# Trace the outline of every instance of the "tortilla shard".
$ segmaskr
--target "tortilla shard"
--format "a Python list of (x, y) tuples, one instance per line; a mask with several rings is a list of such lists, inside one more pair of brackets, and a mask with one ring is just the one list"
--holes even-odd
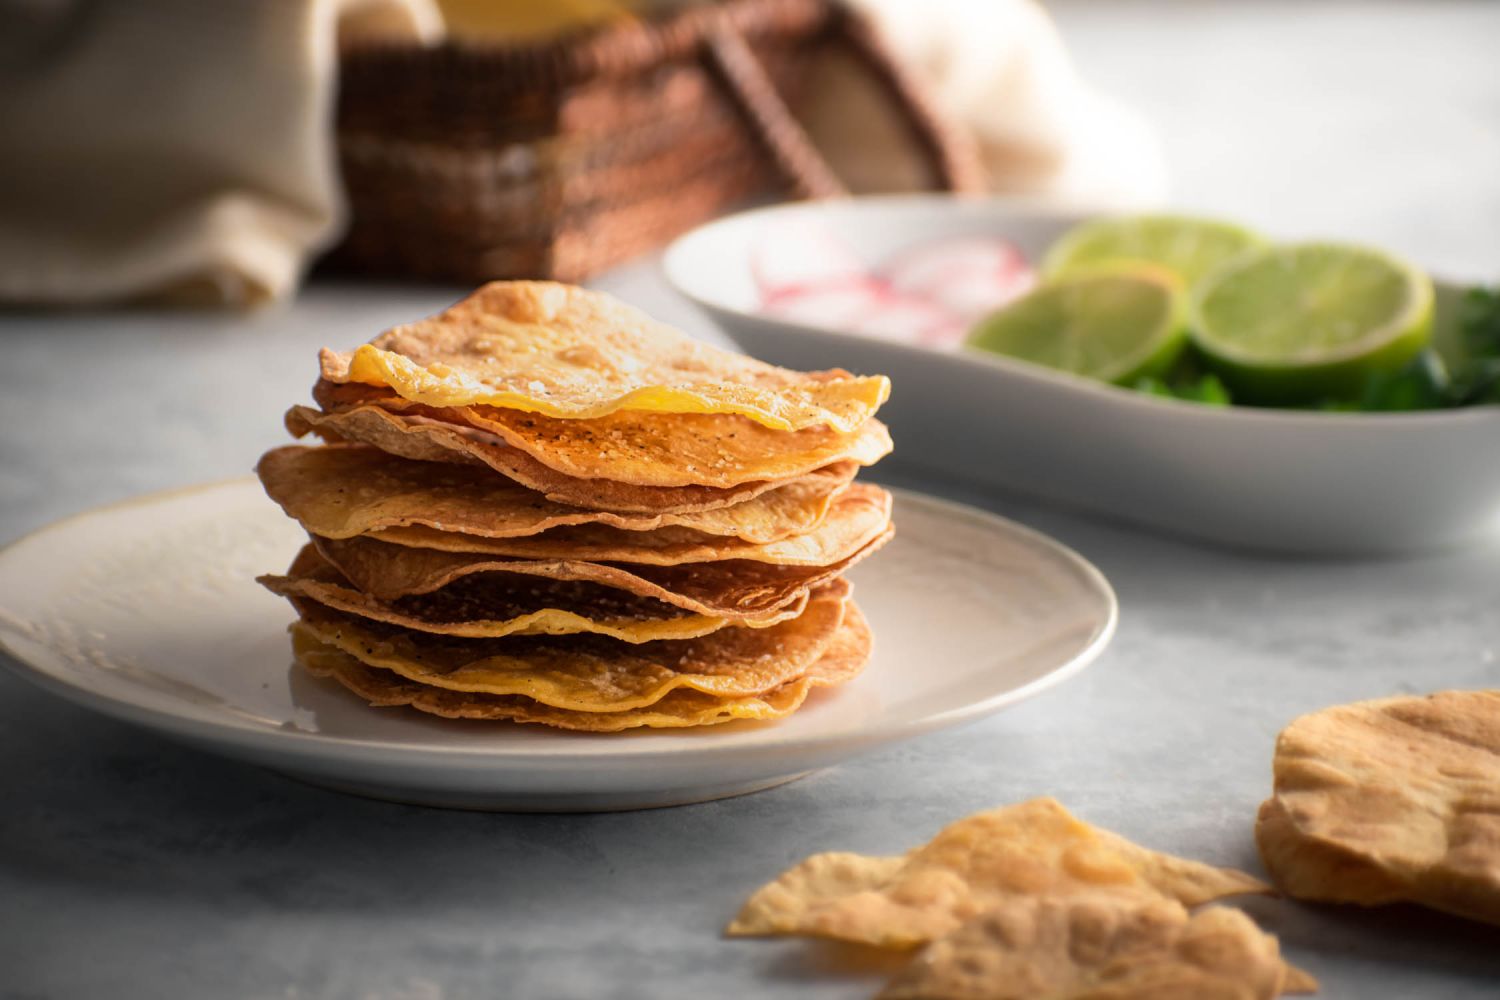
[(614, 712), (591, 713), (551, 707), (522, 696), (488, 695), (451, 691), (415, 683), (388, 671), (368, 667), (350, 655), (296, 632), (292, 637), (297, 662), (314, 675), (330, 677), (377, 707), (407, 706), (431, 714), (456, 719), (507, 720), (586, 732), (617, 732), (634, 728), (681, 728), (714, 725), (740, 720), (769, 720), (785, 717), (800, 708), (812, 689), (842, 684), (858, 674), (869, 657), (870, 639), (868, 628), (851, 602), (842, 627), (829, 648), (806, 675), (765, 693), (733, 698), (719, 697), (685, 689), (674, 690), (650, 706)]
[(983, 911), (1017, 897), (1040, 895), (1056, 897), (1085, 892), (1157, 893), (1189, 907), (1230, 895), (1268, 891), (1269, 887), (1248, 875), (1150, 851), (1077, 820), (1052, 798), (1042, 798), (977, 814), (948, 826), (928, 843), (902, 858), (864, 858), (850, 854), (814, 855), (755, 893), (727, 929), (731, 935), (806, 934), (889, 948), (913, 947), (944, 936)]
[(286, 446), (265, 453), (256, 470), (270, 497), (312, 534), (332, 538), (347, 538), (393, 528), (420, 527), (447, 533), (494, 539), (523, 537), (568, 527), (589, 526), (599, 545), (627, 548), (649, 543), (657, 530), (674, 539), (688, 538), (708, 544), (735, 538), (752, 545), (775, 542), (811, 532), (821, 524), (838, 494), (845, 488), (837, 476), (811, 477), (762, 494), (732, 507), (689, 513), (635, 514), (588, 510), (549, 502), (533, 491), (481, 467), (411, 461), (360, 444), (316, 447)]
[(621, 410), (654, 412), (739, 414), (778, 431), (826, 425), (845, 432), (859, 428), (889, 396), (889, 380), (882, 376), (860, 378), (841, 371), (802, 373), (776, 367), (702, 344), (603, 293), (551, 282), (491, 282), (435, 317), (394, 328), (350, 354), (322, 351), (322, 376), (330, 381), (386, 385), (408, 400), (436, 407), (488, 405), (571, 419), (600, 417)]
[(1424, 697), (1400, 697), (1332, 707), (1294, 720), (1278, 737), (1274, 758), (1274, 794), (1261, 807), (1255, 832), (1261, 855), (1278, 888), (1297, 898), (1372, 905), (1406, 900), (1473, 919), (1500, 924), (1500, 691), (1447, 691)]
[(699, 639), (667, 640), (633, 646), (585, 635), (516, 637), (495, 640), (458, 638), (401, 630), (333, 612), (314, 603), (293, 599), (302, 619), (291, 626), (294, 632), (347, 653), (369, 666), (388, 670), (423, 685), (472, 693), (522, 695), (540, 703), (577, 711), (602, 712), (620, 711), (651, 705), (675, 689), (689, 689), (726, 698), (763, 693), (806, 674), (831, 643), (844, 618), (849, 585), (841, 582), (816, 594), (801, 616), (764, 629), (727, 629)]
[(879, 994), (880, 1000), (1035, 1000), (1159, 1000), (1172, 997), (1199, 1000), (1270, 1000), (1283, 992), (1288, 974), (1276, 938), (1261, 931), (1242, 911), (1212, 906), (1191, 915), (1178, 902), (1162, 899), (1088, 895), (1067, 899), (1009, 899), (927, 947)]

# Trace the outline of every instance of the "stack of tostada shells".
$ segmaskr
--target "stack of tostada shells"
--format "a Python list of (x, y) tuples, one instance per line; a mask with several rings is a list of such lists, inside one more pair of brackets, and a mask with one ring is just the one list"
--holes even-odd
[(311, 537), (285, 574), (259, 578), (298, 611), (291, 629), (297, 662), (378, 706), (402, 705), (453, 718), (510, 720), (599, 732), (785, 717), (800, 707), (813, 688), (835, 686), (857, 675), (870, 655), (871, 636), (842, 573), (892, 537), (890, 494), (853, 478), (892, 449), (888, 431), (873, 415), (890, 391), (886, 377), (786, 370), (700, 343), (603, 294), (552, 282), (495, 282), (437, 316), (390, 330), (349, 354), (323, 351), (314, 407), (294, 406), (285, 419), (294, 436), (321, 438), (322, 445), (277, 447), (262, 458), (257, 471), (268, 493)]

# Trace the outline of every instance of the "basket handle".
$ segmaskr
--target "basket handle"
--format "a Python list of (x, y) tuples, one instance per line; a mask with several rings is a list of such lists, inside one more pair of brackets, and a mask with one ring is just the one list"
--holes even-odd
[(778, 170), (790, 183), (799, 198), (841, 197), (849, 193), (782, 100), (773, 83), (738, 30), (722, 21), (708, 32), (706, 53), (728, 96), (745, 118), (752, 132), (768, 151)]
[(977, 148), (968, 134), (952, 127), (929, 98), (927, 90), (892, 54), (869, 19), (853, 10), (842, 6), (838, 9), (836, 26), (851, 52), (900, 111), (917, 146), (925, 155), (941, 189), (956, 193), (980, 193), (986, 189), (984, 170)]
[[(785, 104), (765, 70), (733, 24), (724, 17), (706, 32), (705, 56), (728, 95), (799, 198), (845, 197), (849, 192)], [(870, 22), (853, 11), (840, 6), (834, 8), (832, 30), (902, 114), (910, 133), (927, 160), (941, 190), (967, 194), (983, 190), (983, 172), (976, 152), (967, 137), (949, 128), (927, 99), (920, 86), (890, 54)]]

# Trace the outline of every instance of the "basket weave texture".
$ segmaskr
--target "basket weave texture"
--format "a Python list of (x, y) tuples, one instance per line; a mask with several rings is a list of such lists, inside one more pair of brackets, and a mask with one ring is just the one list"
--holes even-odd
[(827, 0), (730, 0), (716, 5), (687, 7), (658, 20), (617, 22), (543, 44), (504, 46), (377, 47), (351, 51), (341, 59), (337, 130), (340, 165), (350, 209), (350, 227), (330, 259), (335, 266), (384, 275), (474, 283), (497, 278), (541, 277), (574, 282), (650, 249), (750, 198), (782, 193), (806, 196), (837, 194), (837, 185), (785, 110), (799, 99), (814, 60), (830, 45), (853, 45), (896, 101), (906, 105), (917, 140), (931, 151), (935, 187), (972, 187), (967, 157), (860, 21)]

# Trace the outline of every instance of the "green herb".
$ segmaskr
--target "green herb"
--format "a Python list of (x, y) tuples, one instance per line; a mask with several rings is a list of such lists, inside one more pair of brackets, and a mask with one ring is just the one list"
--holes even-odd
[(1448, 405), (1463, 406), (1500, 403), (1500, 286), (1490, 288), (1476, 287), (1468, 289), (1460, 303), (1458, 315), (1458, 330), (1468, 358), (1455, 369), (1448, 394)]
[(1470, 360), (1461, 366), (1452, 379), (1448, 394), (1450, 406), (1465, 406), (1500, 403), (1500, 358), (1487, 357)]
[[(1353, 398), (1325, 399), (1310, 407), (1327, 412), (1405, 412), (1500, 403), (1500, 286), (1469, 288), (1460, 302), (1457, 325), (1467, 358), (1449, 367), (1435, 349), (1428, 348), (1399, 371), (1370, 374)], [(1216, 375), (1203, 371), (1201, 359), (1187, 358), (1165, 377), (1143, 376), (1131, 385), (1137, 391), (1165, 398), (1218, 406), (1230, 405), (1233, 401), (1228, 390)]]
[(1435, 351), (1427, 349), (1396, 373), (1376, 373), (1366, 378), (1358, 398), (1351, 409), (1370, 412), (1398, 412), (1441, 408), (1454, 405), (1450, 397), (1452, 381), (1442, 359)]
[(1500, 285), (1492, 288), (1476, 287), (1468, 289), (1460, 303), (1458, 323), (1462, 340), (1469, 353), (1476, 358), (1491, 358), (1500, 357)]
[(1467, 357), (1449, 369), (1435, 350), (1429, 348), (1398, 372), (1373, 374), (1367, 379), (1354, 400), (1325, 400), (1319, 409), (1341, 412), (1402, 412), (1500, 403), (1500, 288), (1473, 287), (1466, 292), (1459, 306), (1458, 329)]
[(1152, 376), (1142, 376), (1132, 385), (1135, 390), (1160, 397), (1187, 401), (1216, 406), (1229, 406), (1232, 401), (1228, 390), (1217, 376), (1212, 374), (1179, 373), (1166, 380)]

